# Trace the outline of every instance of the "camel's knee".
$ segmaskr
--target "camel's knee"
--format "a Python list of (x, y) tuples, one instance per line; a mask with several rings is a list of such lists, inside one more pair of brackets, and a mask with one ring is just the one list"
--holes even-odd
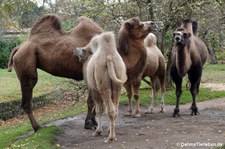
[(112, 111), (107, 111), (107, 114), (110, 120), (110, 121), (114, 121), (116, 119), (117, 115), (117, 111), (115, 110), (110, 110)]
[(190, 91), (192, 95), (192, 96), (196, 96), (198, 92), (197, 88), (192, 86), (191, 85)]
[(137, 100), (139, 99), (139, 95), (135, 94), (137, 95), (134, 95), (134, 99)]
[(127, 92), (127, 95), (128, 99), (131, 99), (132, 95), (132, 92)]
[(23, 110), (27, 113), (31, 113), (32, 111), (32, 106), (31, 102), (29, 102), (22, 100), (22, 102), (21, 106)]
[(32, 89), (36, 84), (38, 80), (38, 78), (36, 76), (35, 78), (31, 78), (29, 81), (29, 84)]

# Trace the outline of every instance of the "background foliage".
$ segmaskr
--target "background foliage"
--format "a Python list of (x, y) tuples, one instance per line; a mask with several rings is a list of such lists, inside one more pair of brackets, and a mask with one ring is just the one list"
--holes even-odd
[[(160, 27), (159, 31), (155, 33), (158, 38), (158, 45), (164, 54), (167, 61), (167, 66), (170, 66), (170, 60), (172, 41), (172, 33), (178, 26), (180, 21), (187, 18), (198, 21), (199, 25), (199, 35), (205, 42), (208, 48), (210, 56), (210, 63), (214, 64), (217, 63), (224, 63), (225, 37), (225, 0), (217, 0), (213, 1), (209, 0), (190, 0), (186, 1), (180, 0), (63, 0), (65, 1), (57, 0), (0, 0), (0, 31), (2, 34), (1, 40), (7, 34), (8, 29), (14, 29), (21, 30), (25, 28), (31, 28), (34, 23), (45, 13), (55, 13), (59, 15), (63, 23), (64, 30), (68, 30), (72, 28), (77, 17), (81, 16), (85, 16), (90, 18), (97, 22), (100, 26), (107, 30), (113, 31), (117, 33), (123, 21), (132, 17), (137, 16), (142, 20), (153, 20), (158, 23)], [(1, 49), (4, 48), (0, 46), (0, 51), (4, 51), (2, 58), (0, 60), (0, 67), (4, 68), (6, 63), (5, 60), (9, 52), (13, 46), (11, 46), (4, 50)], [(169, 72), (169, 67), (167, 67), (167, 72)], [(167, 80), (171, 80), (168, 77)]]
[(20, 41), (19, 38), (14, 37), (10, 38), (6, 38), (0, 37), (0, 68), (6, 68), (8, 60), (8, 58), (10, 54), (11, 49), (12, 49), (17, 45), (21, 42)]

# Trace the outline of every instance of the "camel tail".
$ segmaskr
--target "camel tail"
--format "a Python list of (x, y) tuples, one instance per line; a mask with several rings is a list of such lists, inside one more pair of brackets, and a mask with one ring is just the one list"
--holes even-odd
[(115, 71), (114, 65), (112, 61), (112, 56), (107, 56), (107, 65), (109, 77), (111, 78), (114, 83), (119, 84), (121, 85), (125, 83), (127, 79), (127, 77), (126, 77), (122, 79), (121, 80), (117, 78)]
[(8, 72), (11, 72), (13, 67), (13, 57), (16, 53), (18, 51), (19, 47), (15, 47), (12, 51), (9, 58), (8, 65)]

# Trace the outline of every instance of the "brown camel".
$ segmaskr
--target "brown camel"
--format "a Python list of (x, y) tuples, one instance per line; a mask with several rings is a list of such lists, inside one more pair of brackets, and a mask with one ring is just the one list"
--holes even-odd
[(161, 108), (160, 112), (164, 112), (164, 102), (165, 84), (165, 64), (164, 57), (162, 53), (155, 43), (157, 43), (157, 39), (155, 35), (153, 33), (149, 33), (147, 37), (145, 38), (144, 42), (147, 49), (147, 66), (143, 74), (143, 78), (148, 76), (150, 78), (152, 86), (152, 100), (151, 105), (146, 113), (146, 114), (151, 113), (153, 113), (153, 110), (156, 98), (157, 92), (157, 83), (158, 79), (159, 79), (161, 91)]
[[(84, 64), (84, 75), (89, 91), (91, 94), (96, 106), (96, 111), (99, 115), (98, 127), (93, 135), (96, 136), (101, 135), (102, 129), (101, 121), (104, 110), (105, 110), (110, 122), (109, 128), (110, 132), (108, 137), (105, 142), (112, 142), (116, 141), (115, 126), (115, 121), (117, 117), (119, 109), (118, 109), (121, 91), (122, 87), (125, 82), (127, 78), (126, 73), (126, 68), (124, 63), (122, 59), (117, 50), (116, 45), (114, 34), (111, 32), (106, 32), (95, 36), (86, 47), (82, 48), (78, 48), (75, 53), (80, 59), (85, 61)], [(90, 53), (94, 53), (91, 56)]]
[(125, 21), (122, 25), (119, 31), (118, 36), (118, 41), (117, 45), (118, 51), (123, 59), (125, 63), (127, 71), (127, 75), (128, 79), (125, 84), (125, 87), (129, 101), (128, 113), (125, 115), (132, 115), (132, 101), (131, 103), (132, 96), (132, 92), (134, 92), (134, 98), (136, 101), (136, 109), (134, 113), (133, 112), (133, 117), (140, 117), (139, 98), (139, 86), (140, 88), (143, 73), (147, 65), (147, 50), (144, 44), (144, 40), (147, 35), (153, 30), (157, 27), (155, 23), (150, 21), (148, 22), (142, 22), (137, 18), (132, 18), (130, 19)]
[[(22, 94), (22, 107), (27, 114), (34, 130), (37, 131), (40, 127), (33, 115), (31, 106), (32, 96), (33, 89), (37, 82), (38, 81), (37, 68), (41, 69), (55, 76), (70, 78), (77, 80), (83, 80), (82, 67), (82, 63), (80, 63), (78, 57), (73, 55), (74, 48), (86, 46), (88, 44), (92, 37), (103, 32), (103, 30), (93, 21), (87, 18), (83, 17), (78, 18), (74, 27), (70, 31), (66, 32), (61, 29), (61, 24), (59, 19), (57, 15), (51, 14), (47, 14), (42, 17), (33, 27), (30, 32), (30, 34), (26, 42), (13, 49), (9, 59), (8, 70), (11, 71), (13, 65), (17, 75), (20, 82)], [(96, 126), (96, 122), (92, 112), (92, 109), (94, 104), (89, 95), (88, 100), (88, 108), (89, 112), (85, 121), (85, 126), (92, 121)]]
[(179, 111), (179, 105), (180, 97), (182, 93), (182, 79), (187, 73), (190, 83), (191, 83), (190, 90), (192, 97), (191, 115), (195, 115), (199, 114), (198, 109), (196, 103), (196, 98), (199, 92), (199, 88), (203, 67), (204, 63), (206, 62), (208, 53), (205, 45), (201, 39), (197, 36), (197, 27), (198, 29), (197, 22), (196, 22), (189, 20), (184, 20), (179, 28), (177, 28), (173, 34), (174, 38), (174, 43), (172, 51), (172, 63), (170, 73), (173, 81), (175, 82), (176, 86), (176, 104), (173, 115), (175, 117), (180, 116)]

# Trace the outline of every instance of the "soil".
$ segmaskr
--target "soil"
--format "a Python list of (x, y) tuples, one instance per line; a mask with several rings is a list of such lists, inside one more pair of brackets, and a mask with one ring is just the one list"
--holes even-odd
[(53, 122), (48, 125), (54, 124), (62, 128), (63, 132), (57, 136), (56, 146), (60, 146), (61, 148), (76, 149), (158, 149), (196, 148), (200, 149), (211, 148), (217, 148), (225, 143), (225, 98), (224, 98), (197, 103), (199, 109), (200, 115), (194, 116), (190, 116), (190, 104), (182, 105), (180, 107), (180, 112), (181, 116), (177, 118), (172, 117), (174, 106), (165, 106), (166, 112), (164, 113), (158, 113), (159, 107), (155, 107), (155, 113), (146, 115), (144, 113), (147, 107), (141, 107), (142, 118), (135, 118), (123, 116), (127, 109), (127, 106), (120, 106), (119, 111), (120, 112), (116, 122), (116, 131), (117, 141), (113, 143), (104, 143), (104, 141), (108, 135), (108, 123), (106, 115), (104, 115), (103, 124), (103, 131), (102, 136), (92, 137), (93, 130), (84, 130), (84, 121), (86, 113), (81, 114), (69, 119)]

